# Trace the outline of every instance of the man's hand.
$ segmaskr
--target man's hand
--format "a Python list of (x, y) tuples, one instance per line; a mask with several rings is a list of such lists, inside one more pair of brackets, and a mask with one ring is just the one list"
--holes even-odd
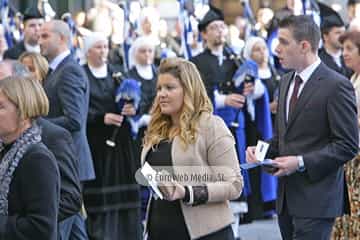
[(284, 156), (282, 157), (278, 157), (273, 160), (276, 165), (276, 166), (278, 169), (274, 174), (274, 176), (278, 176), (279, 177), (283, 176), (287, 176), (295, 172), (298, 168), (299, 161), (297, 157), (298, 156)]
[(243, 107), (245, 102), (245, 97), (243, 95), (237, 94), (227, 94), (225, 100), (225, 105), (228, 106), (230, 106), (239, 109)]
[(134, 108), (133, 104), (129, 103), (126, 103), (123, 108), (121, 114), (125, 116), (134, 116), (136, 113), (135, 106)]
[(276, 114), (277, 110), (278, 102), (279, 101), (275, 100), (270, 103), (270, 107), (271, 113)]
[(107, 125), (114, 125), (120, 127), (122, 123), (123, 119), (123, 116), (118, 114), (110, 113), (106, 113), (104, 117), (104, 123)]
[(254, 163), (259, 161), (256, 159), (255, 152), (256, 147), (254, 146), (249, 146), (246, 151), (246, 161), (250, 163)]
[(254, 84), (250, 82), (245, 82), (244, 85), (243, 94), (244, 96), (248, 96), (254, 93), (254, 88), (255, 90)]

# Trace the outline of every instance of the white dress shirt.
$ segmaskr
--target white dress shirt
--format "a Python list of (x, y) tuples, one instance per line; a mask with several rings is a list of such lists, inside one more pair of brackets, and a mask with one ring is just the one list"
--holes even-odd
[(298, 99), (306, 83), (310, 78), (313, 73), (316, 69), (321, 63), (321, 62), (320, 58), (316, 58), (318, 59), (312, 64), (305, 68), (302, 72), (294, 74), (292, 82), (291, 82), (287, 96), (286, 105), (286, 119), (288, 120), (289, 113), (289, 109), (290, 101), (294, 88), (295, 82), (294, 80), (296, 75), (299, 75), (303, 81), (300, 86), (299, 89), (297, 98), (298, 96)]
[(58, 65), (69, 55), (70, 55), (70, 50), (67, 50), (63, 52), (57, 56), (50, 62), (49, 67), (52, 71), (55, 71)]

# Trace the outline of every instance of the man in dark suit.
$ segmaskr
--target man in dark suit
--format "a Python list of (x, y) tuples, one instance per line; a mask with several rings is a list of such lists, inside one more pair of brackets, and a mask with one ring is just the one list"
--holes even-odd
[(319, 56), (323, 63), (324, 63), (329, 67), (350, 79), (353, 73), (352, 70), (346, 67), (344, 61), (342, 54), (342, 45), (339, 40), (339, 38), (345, 31), (345, 25), (340, 15), (335, 11), (333, 9), (322, 3), (319, 3), (321, 19), (321, 34), (323, 42), (323, 47), (319, 51)]
[(68, 48), (68, 44), (70, 40), (70, 31), (68, 26), (63, 21), (56, 20), (44, 23), (41, 29), (39, 42), (41, 49), (41, 53), (48, 59), (49, 63), (50, 72), (44, 82), (44, 87), (49, 99), (50, 107), (48, 118), (50, 121), (65, 128), (72, 134), (80, 161), (79, 178), (83, 181), (94, 179), (94, 173), (91, 155), (86, 136), (86, 120), (88, 111), (89, 99), (89, 83), (85, 73), (79, 64), (75, 61)]
[[(42, 54), (48, 59), (50, 71), (44, 83), (44, 87), (50, 102), (50, 107), (48, 117), (50, 121), (68, 130), (72, 135), (76, 148), (79, 159), (79, 175), (80, 181), (87, 181), (95, 178), (93, 164), (91, 154), (86, 136), (86, 126), (89, 102), (89, 85), (87, 77), (80, 65), (75, 61), (69, 50), (71, 35), (69, 27), (64, 21), (54, 20), (49, 22), (44, 23), (40, 31), (40, 37), (39, 42)], [(86, 239), (86, 233), (84, 230), (84, 224), (83, 219), (78, 218), (73, 220), (75, 221), (75, 226), (80, 226), (74, 232), (74, 226), (70, 227), (72, 234), (79, 235), (79, 239)]]
[(44, 21), (43, 17), (39, 11), (36, 7), (30, 7), (25, 10), (24, 15), (23, 24), (24, 22), (24, 39), (11, 48), (7, 50), (4, 54), (4, 59), (18, 59), (21, 54), (26, 51), (32, 52), (36, 52), (40, 53), (40, 48), (38, 44), (39, 34), (40, 28)]
[[(279, 35), (279, 44), (276, 49), (277, 54), (283, 67), (296, 70), (286, 74), (280, 82), (280, 93), (275, 135), (270, 142), (268, 157), (274, 159), (273, 168), (267, 169), (279, 177), (278, 188), (277, 210), (279, 215), (278, 221), (283, 239), (288, 240), (324, 240), (330, 239), (334, 219), (345, 212), (346, 195), (343, 165), (356, 155), (358, 143), (357, 120), (354, 90), (350, 82), (343, 76), (332, 70), (322, 63), (317, 55), (318, 46), (320, 38), (320, 30), (310, 16), (291, 16), (280, 22)], [(252, 162), (256, 161), (254, 147), (248, 147), (247, 152), (247, 161)]]

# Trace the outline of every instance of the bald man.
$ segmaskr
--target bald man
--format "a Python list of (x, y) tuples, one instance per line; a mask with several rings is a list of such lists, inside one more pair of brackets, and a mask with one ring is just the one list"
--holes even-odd
[[(87, 181), (95, 178), (91, 154), (86, 135), (86, 126), (89, 102), (89, 84), (88, 79), (83, 69), (74, 59), (69, 50), (71, 35), (69, 27), (65, 22), (57, 20), (53, 20), (43, 24), (40, 30), (40, 37), (39, 42), (42, 55), (48, 59), (49, 63), (49, 73), (44, 82), (44, 87), (49, 99), (50, 107), (48, 116), (48, 120), (68, 130), (72, 135), (76, 148), (79, 159), (79, 175), (80, 181)], [(84, 222), (80, 215), (76, 217), (74, 225), (69, 226), (68, 232), (78, 235), (76, 239), (87, 239)]]

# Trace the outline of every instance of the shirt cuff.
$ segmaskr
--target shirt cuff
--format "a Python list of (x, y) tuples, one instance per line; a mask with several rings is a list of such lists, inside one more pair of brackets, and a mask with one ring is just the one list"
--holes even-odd
[(192, 205), (194, 201), (194, 195), (193, 191), (192, 186), (188, 185), (186, 186), (185, 187), (185, 196), (183, 200), (184, 203), (188, 205)]
[(298, 162), (298, 166), (297, 171), (300, 172), (304, 172), (306, 169), (303, 158), (303, 156), (299, 155), (297, 156)]
[(223, 108), (225, 107), (225, 103), (226, 95), (222, 94), (219, 93), (218, 90), (215, 90), (214, 92), (215, 104), (216, 108)]

